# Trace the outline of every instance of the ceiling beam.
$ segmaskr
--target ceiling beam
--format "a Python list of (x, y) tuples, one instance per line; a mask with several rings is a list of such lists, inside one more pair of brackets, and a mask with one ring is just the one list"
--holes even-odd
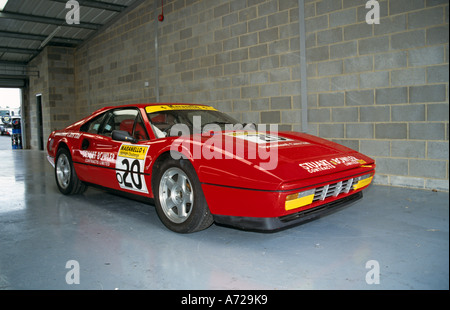
[(0, 46), (0, 52), (8, 53), (25, 54), (29, 54), (36, 55), (41, 51), (34, 49), (18, 48), (12, 47)]
[(85, 22), (81, 22), (77, 24), (68, 25), (65, 19), (60, 19), (41, 16), (33, 15), (18, 13), (6, 12), (2, 11), (0, 14), (0, 18), (16, 20), (24, 21), (41, 23), (46, 24), (50, 24), (62, 26), (75, 27), (89, 29), (93, 30), (97, 30), (103, 25), (99, 24)]
[(5, 88), (22, 88), (26, 86), (27, 82), (26, 83), (27, 78), (20, 79), (16, 77), (17, 78), (10, 78), (12, 77), (3, 78), (0, 74), (0, 87)]
[(4, 65), (19, 66), (27, 66), (27, 62), (11, 61), (4, 60), (0, 60), (0, 65)]
[[(45, 40), (48, 36), (34, 34), (17, 32), (5, 31), (1, 31), (0, 33), (0, 37), (14, 38), (19, 39), (26, 40), (41, 41)], [(74, 46), (79, 44), (83, 41), (82, 40), (69, 38), (61, 37), (53, 37), (50, 43), (57, 43)]]
[(2, 74), (0, 71), (0, 79), (26, 79), (27, 77), (27, 75), (20, 74), (16, 75), (6, 74)]
[[(127, 8), (127, 6), (123, 5), (116, 4), (103, 2), (99, 1), (81, 0), (77, 0), (81, 7), (82, 6), (94, 8), (111, 11), (121, 12)], [(67, 3), (67, 0), (51, 0), (54, 2)]]

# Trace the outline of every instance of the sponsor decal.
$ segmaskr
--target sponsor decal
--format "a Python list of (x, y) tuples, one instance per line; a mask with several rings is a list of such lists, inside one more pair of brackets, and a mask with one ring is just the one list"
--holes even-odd
[(56, 135), (54, 136), (60, 136), (70, 138), (79, 139), (81, 137), (82, 133), (76, 132), (58, 132), (54, 134)]
[(115, 162), (115, 154), (110, 152), (88, 151), (90, 150), (79, 150), (80, 154), (84, 159), (86, 164), (87, 163), (97, 165), (105, 166), (109, 166)]
[(336, 166), (326, 160), (320, 160), (316, 161), (312, 161), (299, 164), (300, 168), (301, 167), (310, 173), (314, 173), (327, 170), (334, 169), (336, 168)]
[(226, 135), (245, 140), (259, 144), (275, 143), (289, 141), (293, 141), (293, 140), (276, 135), (259, 132), (233, 132), (229, 133), (225, 133), (225, 136)]
[(128, 145), (122, 144), (119, 150), (118, 157), (124, 157), (142, 160), (144, 159), (148, 149), (148, 146), (142, 146)]
[(335, 168), (339, 165), (351, 166), (352, 165), (361, 165), (367, 162), (363, 161), (365, 160), (360, 160), (353, 156), (341, 156), (343, 157), (338, 157), (327, 160), (309, 161), (311, 162), (300, 163), (299, 166), (306, 170), (310, 173), (314, 173), (326, 170), (330, 170)]
[(179, 104), (175, 104), (173, 105), (159, 105), (147, 106), (145, 110), (146, 110), (147, 113), (151, 113), (164, 111), (177, 110), (209, 110), (216, 111), (216, 109), (210, 106), (194, 105)]
[(361, 160), (359, 160), (353, 156), (343, 156), (345, 157), (340, 157), (331, 159), (330, 162), (336, 165), (342, 164), (346, 166), (355, 165), (359, 165), (365, 163), (365, 161)]
[(116, 178), (121, 188), (124, 189), (145, 193), (149, 193), (148, 192), (144, 176), (144, 168), (146, 155), (150, 146), (142, 145), (122, 144), (117, 155), (117, 159), (115, 163), (116, 173)]

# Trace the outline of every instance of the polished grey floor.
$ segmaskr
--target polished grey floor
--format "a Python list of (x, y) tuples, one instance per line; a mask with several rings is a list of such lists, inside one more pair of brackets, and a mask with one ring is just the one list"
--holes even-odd
[(297, 289), (360, 289), (364, 290), (395, 289), (449, 289), (449, 193), (385, 187), (373, 185), (366, 190), (364, 199), (346, 209), (315, 221), (273, 234), (247, 232), (214, 225), (202, 232), (185, 235), (171, 233), (160, 223), (153, 206), (91, 188), (81, 196), (64, 196), (59, 193), (54, 181), (53, 170), (42, 151), (18, 150), (0, 150), (0, 289), (112, 290), (117, 289), (252, 289), (284, 290)]

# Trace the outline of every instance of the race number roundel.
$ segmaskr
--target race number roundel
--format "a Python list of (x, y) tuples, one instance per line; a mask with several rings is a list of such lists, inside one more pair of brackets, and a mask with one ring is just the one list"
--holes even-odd
[(119, 184), (122, 189), (126, 189), (144, 193), (148, 193), (147, 187), (145, 182), (144, 173), (144, 166), (147, 152), (150, 146), (142, 145), (121, 144), (116, 161), (116, 177)]

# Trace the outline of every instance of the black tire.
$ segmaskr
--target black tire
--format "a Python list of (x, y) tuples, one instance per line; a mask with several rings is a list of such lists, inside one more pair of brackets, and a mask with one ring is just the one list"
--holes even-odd
[(79, 180), (75, 171), (71, 157), (70, 152), (65, 148), (63, 147), (58, 150), (55, 160), (55, 178), (59, 191), (65, 195), (69, 195), (80, 194), (84, 192), (87, 188), (85, 184)]
[(213, 217), (206, 202), (201, 186), (200, 182), (194, 168), (188, 160), (181, 160), (167, 159), (156, 168), (152, 186), (157, 214), (164, 225), (171, 230), (178, 233), (190, 233), (200, 231), (209, 227), (213, 222)]

